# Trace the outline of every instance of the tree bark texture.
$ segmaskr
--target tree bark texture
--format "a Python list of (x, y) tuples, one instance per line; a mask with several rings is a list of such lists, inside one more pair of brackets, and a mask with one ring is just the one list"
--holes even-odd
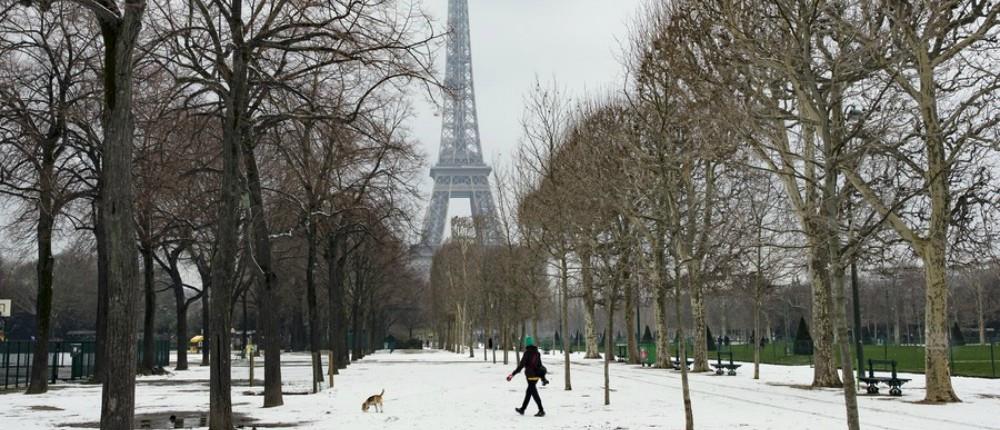
[[(210, 321), (208, 332), (204, 339), (208, 342), (210, 374), (209, 430), (229, 430), (233, 429), (231, 389), (231, 345), (229, 337), (232, 326), (232, 298), (234, 291), (236, 260), (239, 244), (240, 204), (243, 190), (240, 183), (241, 145), (241, 134), (247, 126), (245, 116), (247, 101), (242, 95), (247, 84), (247, 69), (245, 47), (237, 46), (232, 55), (232, 72), (229, 80), (230, 96), (224, 100), (225, 112), (223, 121), (221, 193), (217, 225), (215, 250), (211, 264)], [(241, 16), (237, 13), (235, 18), (230, 17), (230, 27), (237, 36), (242, 33)], [(234, 2), (233, 6), (236, 11), (242, 10), (239, 2)]]
[(38, 205), (39, 217), (36, 232), (38, 249), (36, 266), (37, 286), (36, 311), (37, 334), (35, 338), (30, 376), (27, 394), (40, 394), (46, 392), (49, 377), (48, 354), (51, 315), (53, 296), (53, 280), (54, 258), (52, 251), (52, 233), (54, 225), (54, 217), (52, 205), (51, 174), (45, 174), (43, 169), (40, 182), (42, 191)]
[[(833, 294), (832, 298), (837, 336), (836, 340), (842, 371), (843, 389), (845, 400), (846, 417), (849, 430), (860, 430), (860, 425), (858, 410), (856, 381), (853, 366), (854, 361), (849, 344), (850, 332), (847, 320), (847, 304), (845, 290), (845, 280), (844, 271), (839, 266), (834, 268), (833, 285)], [(839, 241), (833, 241), (832, 246), (839, 246)]]
[(149, 375), (153, 374), (155, 366), (155, 327), (156, 305), (156, 295), (154, 279), (154, 263), (153, 254), (154, 250), (151, 247), (145, 246), (140, 251), (143, 264), (144, 304), (143, 336), (142, 345), (143, 356), (142, 357), (142, 363), (139, 370), (139, 374)]
[(101, 171), (102, 199), (101, 215), (107, 242), (107, 279), (108, 283), (107, 334), (105, 345), (106, 364), (102, 389), (101, 428), (107, 430), (131, 429), (134, 424), (135, 397), (134, 393), (137, 362), (137, 335), (136, 312), (140, 283), (138, 271), (133, 202), (132, 155), (134, 131), (134, 118), (132, 114), (133, 53), (141, 26), (141, 20), (146, 4), (144, 0), (126, 0), (120, 18), (111, 19), (98, 15), (105, 51), (102, 74), (104, 82), (105, 111), (102, 117), (104, 128)]
[(604, 374), (604, 405), (610, 405), (610, 375), (609, 373), (610, 363), (613, 358), (614, 354), (610, 353), (613, 349), (613, 345), (614, 333), (613, 329), (614, 315), (614, 285), (608, 285), (607, 313), (608, 319), (607, 329), (605, 333), (605, 348), (603, 372)]
[(571, 355), (569, 342), (568, 303), (568, 268), (565, 253), (560, 260), (560, 288), (559, 286), (561, 301), (561, 324), (563, 336), (564, 358), (564, 389), (568, 391), (572, 390), (570, 370), (570, 355)]
[[(596, 359), (601, 357), (599, 353), (598, 342), (595, 327), (596, 305), (594, 290), (594, 282), (592, 269), (591, 256), (589, 252), (581, 252), (579, 257), (581, 261), (581, 284), (583, 288), (583, 295), (585, 311), (584, 315), (585, 321), (584, 333), (586, 348), (585, 359)], [(564, 332), (562, 336), (569, 336), (569, 333)]]
[[(685, 415), (685, 426), (686, 430), (694, 430), (694, 423), (692, 402), (690, 394), (690, 389), (687, 364), (687, 351), (681, 304), (680, 283), (675, 284), (674, 304), (676, 316), (678, 344), (678, 366), (681, 372), (682, 386), (682, 393)], [(680, 279), (679, 273), (677, 273), (676, 279)], [(679, 267), (674, 271), (679, 272)], [(669, 356), (669, 352), (665, 355)]]
[(814, 244), (810, 248), (810, 273), (812, 285), (812, 324), (811, 331), (813, 343), (814, 378), (811, 386), (837, 388), (842, 386), (833, 357), (833, 329), (830, 318), (830, 275), (828, 267), (827, 253), (821, 249), (822, 244)]
[(700, 277), (701, 265), (697, 260), (690, 260), (688, 274), (689, 278), (692, 318), (694, 327), (693, 336), (693, 372), (707, 372), (711, 370), (708, 363), (708, 352), (704, 294)]
[(654, 241), (654, 263), (656, 266), (654, 269), (655, 279), (654, 283), (656, 291), (656, 314), (655, 314), (657, 333), (656, 334), (656, 349), (657, 353), (656, 362), (656, 367), (664, 369), (670, 368), (669, 337), (667, 319), (668, 301), (668, 293), (669, 287), (667, 278), (666, 257), (666, 253), (659, 241)]
[(926, 290), (925, 323), (925, 374), (927, 386), (925, 401), (934, 403), (943, 402), (956, 402), (960, 400), (953, 390), (950, 377), (949, 350), (948, 299), (947, 273), (944, 238), (940, 237), (937, 243), (924, 247), (923, 257), (925, 266)]
[(261, 180), (252, 143), (247, 135), (241, 133), (241, 146), (243, 150), (243, 161), (246, 171), (246, 181), (249, 193), (251, 217), (252, 235), (254, 244), (253, 257), (258, 272), (256, 277), (260, 296), (270, 309), (260, 313), (260, 318), (263, 324), (263, 334), (265, 378), (264, 407), (274, 407), (283, 405), (283, 398), (281, 390), (281, 367), (280, 316), (278, 312), (281, 308), (279, 295), (277, 294), (278, 280), (272, 265), (272, 250), (269, 230), (264, 209)]
[[(336, 233), (328, 233), (327, 238), (327, 247), (326, 252), (328, 276), (328, 304), (330, 315), (328, 319), (329, 330), (329, 347), (334, 353), (336, 364), (334, 369), (344, 369), (348, 365), (346, 320), (344, 306), (344, 284), (345, 270), (344, 246), (342, 236)], [(335, 223), (334, 228), (336, 228), (339, 223)], [(336, 370), (333, 374), (339, 374)]]
[(625, 285), (625, 301), (624, 310), (626, 318), (625, 325), (627, 335), (626, 338), (628, 352), (629, 362), (633, 364), (640, 364), (640, 359), (638, 351), (638, 345), (637, 334), (635, 333), (636, 317), (636, 306), (638, 302), (636, 281), (628, 270), (623, 278)]
[(306, 281), (307, 287), (307, 307), (309, 315), (309, 338), (313, 372), (313, 393), (318, 392), (318, 384), (324, 381), (322, 365), (321, 348), (321, 325), (317, 300), (315, 274), (315, 268), (317, 260), (316, 231), (313, 222), (309, 219), (306, 236), (307, 244)]
[(94, 382), (103, 382), (106, 357), (105, 357), (107, 333), (108, 283), (107, 243), (101, 213), (101, 196), (100, 185), (98, 185), (97, 197), (93, 204), (94, 218), (94, 233), (96, 245), (98, 266), (98, 300), (96, 314), (96, 320), (94, 378)]
[(171, 279), (171, 283), (175, 301), (175, 309), (177, 324), (175, 331), (177, 358), (175, 368), (177, 371), (188, 370), (189, 365), (187, 355), (189, 334), (188, 329), (187, 314), (189, 303), (185, 293), (185, 287), (174, 257), (173, 255), (168, 255), (169, 260), (169, 266), (168, 273)]

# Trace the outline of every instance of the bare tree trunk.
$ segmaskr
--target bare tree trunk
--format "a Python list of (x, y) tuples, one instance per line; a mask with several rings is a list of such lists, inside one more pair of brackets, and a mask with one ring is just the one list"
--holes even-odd
[[(760, 379), (760, 361), (761, 343), (759, 338), (761, 333), (760, 318), (760, 312), (762, 296), (762, 289), (761, 280), (759, 274), (755, 280), (753, 302), (752, 304), (754, 332), (756, 336), (753, 343), (754, 379), (756, 380)], [(721, 348), (721, 344), (717, 347)]]
[[(228, 298), (231, 294), (229, 275), (233, 270), (233, 266), (229, 264), (229, 271), (221, 259), (213, 264), (213, 297), (210, 302), (211, 308), (209, 336), (205, 336), (210, 354), (210, 403), (209, 424), (210, 430), (229, 430), (233, 428), (232, 419), (231, 380), (231, 348), (229, 336), (231, 328), (231, 304)], [(227, 254), (235, 256), (235, 250), (224, 250), (226, 244), (220, 243), (219, 254)], [(235, 217), (230, 217), (230, 221), (236, 223)]]
[[(221, 194), (217, 224), (215, 252), (212, 257), (211, 270), (210, 324), (205, 339), (209, 348), (210, 383), (209, 430), (229, 430), (233, 429), (231, 390), (231, 348), (229, 336), (232, 328), (231, 298), (234, 292), (234, 277), (239, 238), (240, 206), (242, 191), (240, 181), (241, 135), (246, 126), (246, 107), (248, 102), (243, 95), (247, 82), (247, 69), (245, 47), (237, 46), (232, 55), (232, 72), (228, 83), (231, 87), (231, 97), (225, 100), (225, 113), (223, 121)], [(229, 19), (235, 34), (242, 34), (241, 12), (234, 18)], [(240, 2), (234, 2), (233, 7), (236, 12), (240, 12), (242, 7)], [(265, 333), (265, 336), (272, 337), (277, 333)], [(262, 312), (265, 316), (270, 312)]]
[[(580, 254), (581, 264), (581, 284), (583, 288), (583, 295), (585, 311), (584, 314), (585, 322), (584, 333), (586, 348), (585, 359), (593, 359), (600, 358), (598, 347), (598, 340), (596, 335), (595, 326), (596, 304), (594, 294), (594, 284), (591, 260), (591, 254), (584, 252)], [(564, 337), (569, 336), (569, 333), (563, 333)]]
[(261, 181), (254, 153), (253, 145), (248, 136), (244, 135), (240, 142), (243, 152), (243, 162), (246, 169), (246, 182), (249, 189), (252, 235), (254, 242), (254, 262), (259, 271), (257, 275), (259, 294), (272, 310), (260, 313), (260, 318), (263, 323), (265, 356), (264, 408), (284, 405), (281, 387), (281, 346), (278, 334), (280, 330), (280, 298), (277, 292), (278, 280), (272, 264), (270, 232), (267, 223), (262, 193)]
[(370, 289), (366, 307), (367, 311), (366, 315), (368, 322), (368, 338), (367, 347), (363, 350), (366, 355), (374, 352), (378, 347), (377, 329), (376, 324), (377, 313), (374, 301), (374, 289)]
[(53, 280), (54, 258), (52, 252), (52, 234), (54, 223), (54, 215), (52, 211), (51, 171), (49, 175), (43, 172), (40, 181), (42, 190), (40, 200), (38, 204), (39, 217), (36, 232), (38, 251), (38, 259), (36, 263), (37, 288), (36, 313), (37, 334), (34, 344), (30, 376), (27, 394), (41, 394), (47, 391), (49, 372), (48, 362), (49, 358), (48, 350), (50, 333), (50, 325), (53, 296)]
[(134, 123), (131, 106), (133, 69), (133, 55), (146, 2), (139, 0), (127, 0), (120, 17), (112, 19), (98, 16), (105, 52), (103, 72), (105, 104), (101, 178), (102, 190), (102, 222), (107, 241), (108, 317), (105, 350), (106, 363), (102, 387), (101, 428), (107, 430), (130, 429), (134, 426), (137, 323), (135, 317), (138, 298), (139, 281), (135, 243), (136, 239), (133, 204), (132, 158)]
[[(560, 260), (560, 284), (562, 332), (565, 334), (569, 332), (568, 313), (568, 267), (565, 253)], [(568, 335), (563, 335), (564, 359), (564, 389), (568, 391), (572, 390), (570, 370), (570, 349), (568, 339)]]
[(107, 261), (108, 255), (107, 242), (102, 221), (103, 217), (100, 213), (102, 204), (100, 196), (102, 192), (98, 184), (97, 196), (93, 204), (94, 218), (94, 232), (97, 252), (98, 280), (98, 300), (96, 313), (95, 356), (94, 374), (93, 381), (103, 383), (106, 357), (107, 323), (108, 293), (108, 281), (107, 277), (108, 265)]
[(729, 301), (724, 296), (721, 300), (721, 310), (720, 314), (721, 318), (720, 324), (721, 326), (719, 331), (718, 336), (728, 336), (729, 325), (728, 314), (730, 310), (729, 305)]
[(633, 364), (641, 364), (638, 349), (637, 335), (634, 330), (636, 322), (637, 287), (634, 280), (629, 272), (624, 275), (625, 289), (625, 306), (624, 310), (626, 318), (626, 339), (628, 352), (629, 362)]
[(201, 299), (202, 311), (202, 337), (203, 339), (201, 351), (201, 366), (210, 366), (210, 351), (208, 345), (210, 337), (211, 325), (211, 308), (210, 293), (212, 290), (212, 284), (211, 282), (202, 284), (203, 294)]
[[(680, 282), (675, 283), (675, 290), (674, 299), (677, 324), (678, 350), (678, 366), (681, 372), (683, 401), (685, 413), (685, 426), (686, 430), (694, 430), (694, 423), (692, 402), (690, 392), (687, 363), (687, 355), (685, 334), (681, 309), (681, 305)], [(680, 279), (679, 273), (677, 273), (676, 279)], [(675, 268), (675, 272), (679, 272), (679, 268)], [(665, 355), (669, 356), (669, 352)]]
[(467, 321), (465, 325), (467, 334), (467, 341), (469, 352), (469, 358), (474, 358), (474, 351), (475, 337), (472, 328), (473, 327), (471, 315), (468, 310), (468, 304), (463, 305), (463, 317), (467, 319)]
[(605, 345), (604, 364), (603, 368), (604, 374), (604, 405), (610, 405), (610, 379), (609, 372), (610, 362), (613, 358), (612, 349), (613, 345), (614, 299), (614, 285), (608, 285), (607, 312), (608, 320), (607, 329), (605, 335)]
[(166, 262), (160, 261), (161, 265), (171, 279), (171, 290), (174, 296), (176, 325), (175, 329), (177, 361), (176, 362), (175, 370), (188, 370), (188, 359), (187, 355), (188, 341), (188, 329), (187, 312), (190, 303), (185, 294), (185, 287), (177, 263), (181, 252), (185, 248), (181, 247), (173, 251), (166, 254)]
[[(361, 336), (360, 331), (360, 322), (361, 314), (360, 305), (361, 275), (356, 273), (357, 283), (353, 301), (352, 300), (351, 313), (351, 325), (353, 335), (351, 349), (351, 360), (355, 361), (361, 358), (361, 350), (360, 340)], [(445, 336), (450, 343), (451, 337), (450, 334), (451, 330), (449, 327), (449, 334)], [(453, 347), (449, 342), (449, 348)]]
[(509, 352), (510, 348), (509, 341), (510, 334), (509, 330), (509, 326), (507, 322), (507, 318), (503, 318), (503, 320), (501, 323), (501, 334), (500, 339), (503, 350), (503, 365), (509, 365)]
[(926, 352), (925, 359), (925, 371), (927, 386), (925, 402), (960, 402), (951, 385), (949, 359), (949, 339), (947, 310), (948, 306), (948, 288), (946, 279), (947, 273), (945, 251), (945, 241), (943, 237), (936, 237), (932, 244), (924, 247), (923, 257), (925, 265), (926, 288), (925, 337)]
[[(347, 348), (347, 332), (344, 299), (345, 264), (343, 237), (336, 233), (329, 233), (327, 237), (328, 241), (326, 253), (328, 272), (328, 306), (330, 315), (328, 319), (329, 347), (334, 353), (336, 364), (334, 374), (338, 374), (337, 369), (345, 369), (348, 363)], [(334, 224), (335, 229), (339, 227), (339, 218)]]
[[(515, 355), (515, 362), (520, 363), (521, 359), (521, 353), (520, 355), (521, 348), (520, 344), (515, 339), (511, 341), (514, 346), (513, 348)], [(516, 332), (516, 326), (515, 324), (512, 328), (511, 332), (512, 334)]]
[[(893, 315), (896, 317), (892, 324), (892, 337), (894, 342), (898, 345), (902, 344), (902, 324), (901, 322), (903, 317), (902, 314), (905, 309), (900, 309), (899, 300), (898, 298), (893, 302), (892, 311)], [(895, 287), (897, 282), (893, 279), (892, 285)]]
[(306, 237), (307, 243), (306, 277), (307, 291), (307, 307), (309, 314), (309, 338), (313, 372), (313, 393), (318, 392), (318, 384), (324, 381), (322, 365), (321, 348), (321, 339), (320, 335), (321, 327), (316, 293), (315, 268), (317, 258), (316, 239), (316, 233), (314, 224), (311, 219), (306, 222), (308, 222)]
[(812, 282), (812, 315), (813, 325), (812, 330), (813, 346), (814, 378), (812, 386), (838, 388), (842, 386), (833, 357), (833, 329), (830, 319), (830, 289), (827, 253), (821, 249), (822, 244), (814, 244), (809, 247), (811, 252), (810, 265), (810, 274)]
[[(860, 424), (858, 410), (856, 382), (853, 365), (853, 361), (849, 344), (850, 332), (847, 321), (847, 305), (845, 293), (845, 282), (844, 271), (838, 265), (834, 269), (832, 280), (833, 297), (832, 297), (837, 335), (836, 343), (838, 347), (842, 372), (843, 387), (848, 426), (849, 430), (860, 430)], [(839, 240), (832, 241), (831, 247), (835, 246), (839, 247)]]
[(975, 297), (977, 316), (979, 339), (979, 345), (987, 345), (986, 336), (986, 331), (985, 329), (986, 325), (984, 307), (984, 288), (981, 280), (975, 280)]
[(693, 341), (694, 358), (692, 372), (706, 372), (710, 370), (708, 362), (708, 351), (704, 294), (700, 278), (700, 263), (696, 260), (692, 260), (688, 265), (689, 270), (688, 274), (689, 278), (691, 307), (692, 311), (692, 319), (694, 324)]
[(176, 341), (177, 359), (175, 369), (179, 371), (188, 370), (189, 367), (187, 354), (188, 344), (188, 327), (187, 316), (188, 304), (183, 292), (183, 286), (175, 286), (174, 290), (175, 294), (175, 307), (177, 323), (175, 331)]
[(660, 368), (666, 369), (670, 368), (669, 337), (667, 321), (668, 317), (667, 312), (668, 288), (665, 251), (657, 239), (653, 244), (654, 248), (654, 263), (656, 266), (654, 269), (655, 278), (654, 285), (656, 289), (656, 311), (655, 315), (657, 331), (656, 340), (656, 349), (657, 353), (656, 366)]
[(143, 337), (142, 348), (143, 352), (142, 363), (139, 370), (139, 374), (150, 375), (154, 373), (155, 363), (155, 331), (156, 295), (154, 279), (155, 277), (153, 257), (154, 250), (149, 246), (143, 246), (140, 251), (142, 258), (144, 273), (144, 282), (145, 304), (143, 327)]
[(536, 341), (540, 341), (538, 329), (539, 322), (537, 304), (535, 306), (536, 308), (533, 314), (532, 321), (532, 333), (533, 337)]

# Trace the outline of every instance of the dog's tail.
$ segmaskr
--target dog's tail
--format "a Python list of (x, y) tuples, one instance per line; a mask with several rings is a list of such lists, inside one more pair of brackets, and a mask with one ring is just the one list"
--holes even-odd
[(382, 397), (380, 396), (384, 396), (384, 392), (385, 392), (384, 388), (383, 388), (379, 396)]

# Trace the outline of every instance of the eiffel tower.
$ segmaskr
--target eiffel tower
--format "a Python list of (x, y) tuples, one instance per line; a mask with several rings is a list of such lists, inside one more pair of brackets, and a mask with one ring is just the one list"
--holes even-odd
[(469, 198), (473, 218), (477, 220), (477, 239), (484, 244), (497, 243), (496, 212), (489, 179), (492, 169), (483, 162), (474, 91), (468, 8), (468, 0), (449, 0), (448, 23), (451, 32), (447, 42), (445, 86), (448, 90), (445, 94), (439, 156), (438, 162), (429, 170), (434, 182), (433, 192), (424, 220), (419, 251), (420, 256), (428, 259), (427, 273), (429, 273), (429, 259), (442, 242), (450, 200), (454, 198)]

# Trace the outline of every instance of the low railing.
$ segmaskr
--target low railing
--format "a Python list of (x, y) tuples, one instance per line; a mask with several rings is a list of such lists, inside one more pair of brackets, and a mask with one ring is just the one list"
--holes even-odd
[[(95, 341), (54, 341), (49, 343), (48, 376), (49, 382), (80, 380), (93, 378), (96, 361)], [(14, 390), (28, 386), (34, 354), (35, 341), (29, 340), (0, 342), (0, 390)], [(169, 362), (171, 343), (167, 340), (156, 340), (156, 348), (155, 365), (167, 368)], [(138, 360), (142, 361), (142, 346), (140, 341), (138, 348)]]

